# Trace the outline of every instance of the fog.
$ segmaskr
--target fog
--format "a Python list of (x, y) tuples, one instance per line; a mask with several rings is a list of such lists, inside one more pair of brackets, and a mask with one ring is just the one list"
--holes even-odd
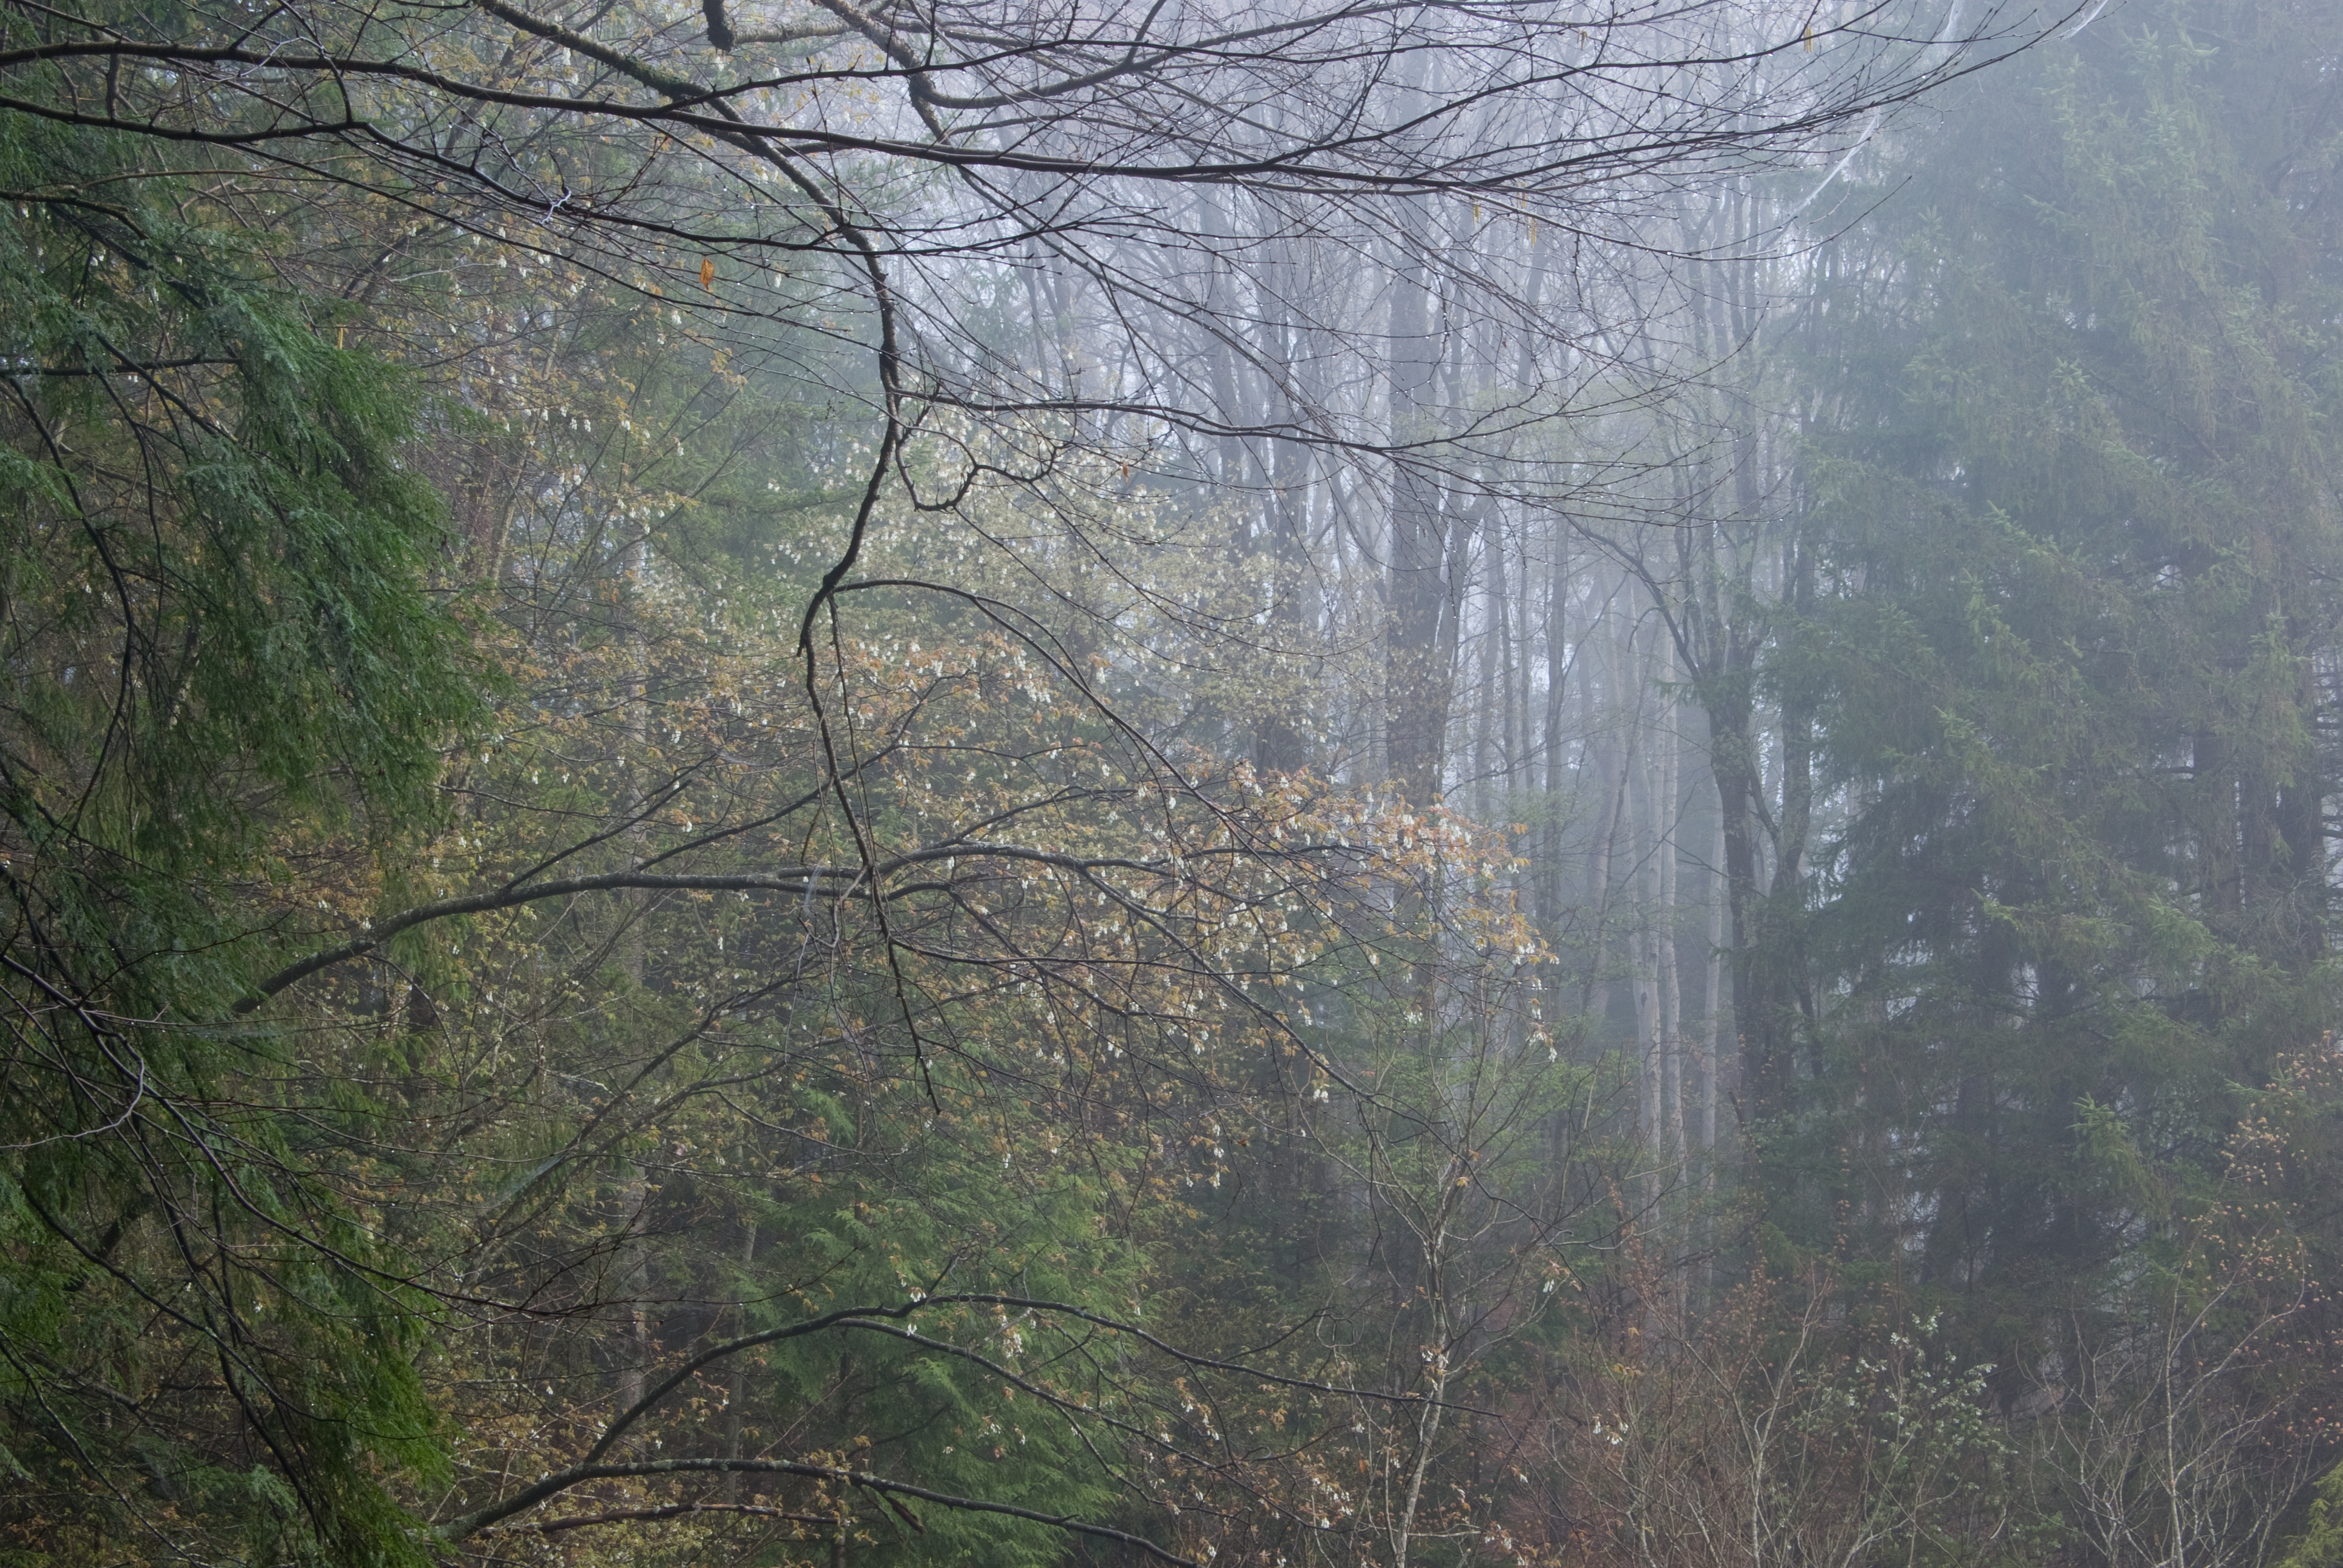
[(2340, 13), (2298, 0), (1469, 0), (1421, 4), (773, 0), (71, 5), (0, 6), (0, 613), (8, 675), (0, 709), (0, 1530), (24, 1563), (632, 1563), (1725, 1568), (2330, 1568), (2339, 1541), (2334, 813), (2343, 558), (2336, 464)]

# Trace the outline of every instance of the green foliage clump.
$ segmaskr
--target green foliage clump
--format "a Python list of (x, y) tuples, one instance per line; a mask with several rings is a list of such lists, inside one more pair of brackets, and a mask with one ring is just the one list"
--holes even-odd
[[(482, 678), (435, 577), (443, 535), (438, 498), (405, 464), (416, 397), (389, 366), (337, 345), (332, 307), (271, 278), (269, 241), (214, 205), (206, 170), (162, 171), (151, 144), (0, 113), (0, 630), (9, 678), (0, 709), (0, 847), (10, 1140), (0, 1160), (0, 1385), (13, 1450), (5, 1512), (15, 1529), (94, 1543), (156, 1528), (231, 1543), (256, 1560), (317, 1554), (353, 1564), (415, 1560), (382, 1467), (436, 1463), (434, 1425), (413, 1371), (422, 1324), (400, 1263), (335, 1167), (342, 1124), (293, 1111), (287, 1088), (305, 1070), (285, 1039), (234, 1021), (232, 1008), (306, 924), (275, 896), (287, 860), (349, 825), (386, 849), (432, 809), (445, 744), (480, 710)], [(242, 1412), (241, 1434), (216, 1428), (220, 1405)]]

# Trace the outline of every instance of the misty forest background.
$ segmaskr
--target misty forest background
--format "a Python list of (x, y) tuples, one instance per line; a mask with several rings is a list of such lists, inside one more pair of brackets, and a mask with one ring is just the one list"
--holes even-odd
[(2117, 0), (2049, 8), (1915, 0), (1430, 0), (1404, 6), (611, 0), (9, 0), (0, 10), (0, 1563), (1013, 1565), (2326, 1568), (2343, 1563), (2343, 1060), (2335, 1042), (2343, 699), (2343, 6), (2328, 0)]

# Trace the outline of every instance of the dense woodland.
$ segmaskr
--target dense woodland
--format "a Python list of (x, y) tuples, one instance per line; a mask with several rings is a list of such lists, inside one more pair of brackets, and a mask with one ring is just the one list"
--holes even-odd
[(1383, 1568), (2336, 1568), (2343, 1555), (2343, 1137), (2335, 843), (2343, 817), (2343, 14), (2334, 0), (5, 0), (0, 25), (0, 1563)]

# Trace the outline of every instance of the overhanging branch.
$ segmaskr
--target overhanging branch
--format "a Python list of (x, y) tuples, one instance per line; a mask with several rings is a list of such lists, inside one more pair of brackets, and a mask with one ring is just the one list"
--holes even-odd
[(455, 1520), (439, 1530), (440, 1537), (452, 1544), (574, 1487), (595, 1480), (695, 1474), (775, 1474), (825, 1481), (856, 1487), (887, 1499), (909, 1498), (952, 1509), (1020, 1519), (1075, 1533), (1121, 1543), (1178, 1568), (1202, 1568), (1192, 1560), (1177, 1554), (1141, 1535), (1065, 1515), (957, 1495), (847, 1468), (782, 1460), (711, 1458), (581, 1465), (550, 1475), (508, 1499)]

